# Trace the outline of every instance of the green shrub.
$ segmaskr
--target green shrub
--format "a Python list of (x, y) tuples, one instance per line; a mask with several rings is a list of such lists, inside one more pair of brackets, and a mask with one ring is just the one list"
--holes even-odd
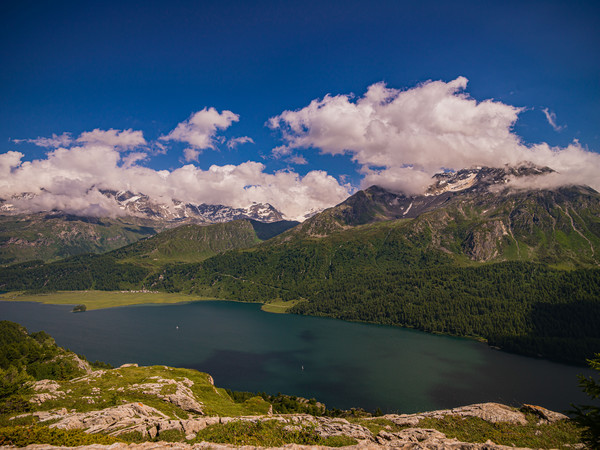
[(448, 415), (440, 419), (426, 418), (419, 421), (418, 428), (433, 428), (443, 433), (449, 438), (455, 438), (462, 442), (485, 443), (488, 439), (499, 445), (546, 449), (561, 447), (565, 445), (572, 445), (581, 442), (581, 431), (572, 420), (562, 420), (552, 424), (542, 424), (538, 425), (539, 417), (528, 414), (528, 425), (517, 425), (505, 422), (491, 423), (477, 417), (464, 417)]
[(179, 442), (183, 441), (185, 437), (185, 433), (179, 430), (167, 430), (162, 432), (153, 440), (157, 441), (178, 442)]
[(104, 362), (102, 361), (96, 360), (95, 362), (91, 362), (90, 364), (92, 368), (96, 369), (100, 369), (109, 370), (114, 368), (114, 366), (109, 363)]
[(11, 445), (19, 447), (23, 447), (32, 444), (46, 444), (60, 446), (67, 446), (71, 447), (76, 446), (96, 444), (102, 444), (109, 445), (120, 441), (117, 439), (109, 436), (98, 434), (88, 434), (80, 430), (64, 430), (39, 426), (10, 426), (0, 428), (0, 446), (6, 446)]
[(197, 442), (204, 441), (236, 445), (271, 446), (280, 446), (291, 443), (305, 445), (323, 445), (324, 441), (316, 432), (314, 428), (297, 426), (286, 426), (275, 420), (269, 421), (259, 421), (255, 422), (245, 421), (233, 421), (226, 424), (217, 424), (206, 428), (198, 433), (196, 440)]
[(323, 440), (323, 445), (331, 447), (343, 447), (358, 444), (357, 440), (349, 436), (343, 436), (331, 436)]
[(6, 398), (16, 394), (24, 388), (22, 387), (34, 379), (23, 370), (18, 370), (16, 367), (12, 366), (5, 370), (0, 368), (0, 398)]
[(147, 439), (139, 432), (127, 432), (129, 433), (124, 433), (119, 435), (119, 439), (124, 442), (137, 444), (145, 442)]
[(22, 395), (16, 395), (12, 395), (8, 397), (0, 397), (0, 415), (9, 414), (14, 414), (27, 412), (31, 410), (31, 403), (21, 396)]

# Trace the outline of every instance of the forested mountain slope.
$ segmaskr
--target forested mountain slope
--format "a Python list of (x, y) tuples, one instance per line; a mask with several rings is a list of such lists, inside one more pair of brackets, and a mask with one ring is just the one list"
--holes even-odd
[(84, 253), (101, 253), (119, 248), (146, 237), (151, 236), (165, 228), (161, 224), (148, 220), (138, 219), (134, 220), (122, 219), (79, 217), (61, 213), (37, 213), (33, 214), (0, 215), (0, 265), (5, 265), (19, 263), (30, 260), (52, 261)]
[(229, 250), (247, 248), (251, 247), (296, 225), (295, 221), (285, 221), (266, 223), (246, 219), (208, 225), (197, 225), (191, 224), (164, 231), (153, 237), (116, 250), (110, 253), (110, 257), (122, 262), (132, 262), (147, 265), (160, 266), (166, 263), (183, 262), (198, 262)]
[(531, 261), (575, 267), (600, 265), (600, 194), (586, 186), (570, 186), (553, 189), (513, 189), (505, 185), (512, 179), (537, 179), (552, 170), (524, 165), (516, 168), (507, 167), (500, 169), (483, 168), (461, 171), (451, 177), (446, 174), (433, 184), (426, 195), (408, 196), (393, 193), (376, 186), (357, 193), (339, 205), (309, 219), (293, 230), (279, 237), (280, 241), (297, 237), (321, 237), (359, 225), (388, 220), (415, 218), (405, 232), (409, 234), (428, 233), (431, 237), (430, 247), (456, 256), (458, 261), (496, 262), (508, 260)]
[(440, 177), (425, 196), (405, 197), (374, 187), (358, 193), (342, 203), (265, 242), (253, 245), (257, 240), (248, 221), (216, 228), (181, 228), (104, 255), (78, 257), (51, 264), (27, 263), (0, 270), (0, 290), (147, 289), (198, 294), (202, 296), (249, 301), (300, 300), (291, 312), (414, 327), (428, 331), (475, 337), (517, 352), (581, 364), (600, 348), (600, 195), (588, 187), (576, 186), (548, 189), (506, 189), (507, 177), (544, 175), (549, 170), (524, 166), (516, 168), (470, 170)]
[(186, 225), (165, 231), (153, 237), (119, 249), (114, 251), (111, 256), (118, 260), (133, 261), (155, 265), (159, 265), (174, 261), (187, 262), (200, 261), (227, 250), (250, 247), (260, 242), (250, 221), (242, 220), (207, 226), (193, 225)]

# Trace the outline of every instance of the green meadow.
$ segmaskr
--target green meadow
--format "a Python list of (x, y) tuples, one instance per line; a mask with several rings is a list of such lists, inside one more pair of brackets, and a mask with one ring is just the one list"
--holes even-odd
[(0, 294), (0, 301), (12, 301), (35, 302), (49, 304), (70, 305), (85, 304), (88, 311), (98, 309), (145, 304), (172, 304), (186, 302), (212, 300), (218, 300), (214, 298), (176, 293), (172, 293), (145, 291), (106, 291), (89, 290), (85, 291), (61, 291), (49, 293), (30, 294), (21, 292), (13, 292)]

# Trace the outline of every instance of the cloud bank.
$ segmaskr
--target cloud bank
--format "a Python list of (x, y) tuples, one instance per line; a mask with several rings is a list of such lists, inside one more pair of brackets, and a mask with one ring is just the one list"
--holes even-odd
[(373, 84), (362, 97), (356, 99), (351, 95), (325, 96), (296, 111), (286, 111), (268, 120), (269, 127), (281, 132), (285, 144), (272, 150), (275, 157), (291, 154), (293, 150), (314, 148), (331, 155), (346, 154), (361, 165), (363, 187), (377, 184), (388, 189), (409, 194), (422, 193), (431, 182), (431, 176), (443, 169), (457, 170), (474, 166), (500, 166), (527, 161), (551, 167), (559, 173), (553, 176), (552, 185), (569, 184), (586, 184), (600, 190), (600, 155), (585, 150), (576, 142), (566, 148), (552, 148), (544, 143), (528, 146), (513, 132), (513, 127), (523, 109), (492, 100), (478, 102), (466, 94), (467, 78), (461, 77), (449, 82), (430, 81), (407, 90), (392, 89), (381, 83)]
[[(0, 155), (0, 197), (9, 200), (19, 211), (34, 212), (56, 209), (75, 214), (97, 216), (115, 216), (125, 214), (115, 202), (102, 194), (100, 189), (127, 190), (148, 195), (156, 202), (171, 204), (173, 199), (196, 204), (222, 204), (234, 207), (246, 207), (254, 202), (269, 203), (290, 219), (303, 219), (308, 212), (325, 208), (343, 201), (354, 190), (348, 185), (341, 185), (335, 178), (320, 170), (313, 170), (302, 176), (290, 170), (268, 173), (264, 164), (250, 161), (236, 165), (212, 166), (205, 171), (190, 163), (172, 170), (153, 170), (139, 164), (150, 158), (151, 148), (157, 148), (162, 154), (168, 150), (165, 144), (172, 141), (183, 142), (189, 146), (182, 151), (184, 162), (197, 161), (202, 149), (216, 149), (218, 144), (225, 144), (230, 150), (239, 145), (254, 143), (253, 139), (247, 136), (226, 139), (218, 134), (239, 120), (239, 115), (227, 110), (220, 112), (211, 107), (194, 113), (157, 142), (147, 143), (141, 131), (108, 129), (104, 130), (96, 129), (82, 134), (74, 140), (69, 132), (44, 138), (12, 140), (16, 143), (26, 142), (54, 149), (46, 154), (46, 158), (32, 161), (24, 161), (25, 154), (11, 151)], [(15, 198), (24, 193), (34, 194)]]
[[(235, 207), (245, 207), (255, 202), (270, 203), (288, 217), (300, 219), (308, 212), (314, 209), (321, 209), (343, 201), (351, 192), (350, 186), (343, 186), (333, 177), (323, 171), (313, 170), (302, 176), (290, 171), (267, 173), (264, 164), (250, 161), (237, 165), (211, 166), (207, 171), (190, 164), (172, 170), (155, 170), (135, 164), (147, 156), (142, 152), (134, 152), (124, 155), (117, 146), (94, 143), (68, 148), (59, 148), (48, 153), (46, 159), (23, 161), (25, 155), (20, 152), (10, 151), (0, 155), (0, 197), (7, 199), (20, 211), (34, 212), (56, 209), (75, 214), (95, 216), (115, 216), (124, 214), (116, 204), (101, 193), (101, 189), (125, 190), (148, 195), (155, 201), (168, 204), (174, 199), (192, 203), (224, 204)], [(35, 194), (18, 199), (10, 198), (23, 193)]]
[[(500, 166), (528, 161), (552, 168), (557, 172), (530, 180), (513, 180), (514, 188), (551, 188), (571, 184), (586, 184), (600, 191), (600, 155), (585, 149), (576, 141), (564, 148), (552, 147), (545, 143), (525, 144), (512, 129), (523, 109), (492, 100), (477, 101), (465, 93), (467, 78), (461, 77), (449, 82), (430, 81), (406, 90), (391, 89), (383, 83), (373, 84), (361, 98), (350, 95), (325, 96), (298, 110), (284, 112), (268, 120), (267, 125), (281, 134), (282, 144), (272, 149), (272, 156), (299, 165), (309, 163), (302, 153), (315, 149), (324, 154), (348, 156), (359, 164), (362, 188), (376, 184), (393, 191), (409, 194), (422, 193), (431, 183), (431, 176), (442, 170), (456, 170), (476, 166)], [(321, 170), (312, 170), (302, 176), (290, 169), (270, 173), (265, 164), (251, 160), (235, 165), (213, 165), (205, 171), (190, 162), (197, 161), (203, 150), (254, 143), (248, 136), (226, 138), (222, 133), (240, 118), (232, 111), (203, 108), (155, 141), (147, 142), (141, 130), (93, 129), (75, 138), (69, 133), (43, 138), (14, 140), (15, 143), (27, 142), (50, 149), (43, 159), (28, 161), (23, 152), (9, 151), (0, 155), (0, 198), (9, 199), (19, 210), (32, 212), (59, 209), (70, 213), (99, 216), (124, 214), (114, 202), (99, 192), (103, 189), (124, 190), (149, 195), (154, 201), (169, 204), (173, 199), (196, 204), (203, 203), (245, 207), (254, 202), (270, 203), (289, 218), (300, 219), (309, 212), (335, 205), (354, 192), (355, 188)], [(170, 151), (171, 142), (184, 142), (180, 167), (168, 170), (154, 170), (142, 164), (153, 156)], [(543, 110), (550, 124), (556, 128), (556, 116), (548, 110)], [(34, 194), (16, 199), (12, 197), (24, 193)]]

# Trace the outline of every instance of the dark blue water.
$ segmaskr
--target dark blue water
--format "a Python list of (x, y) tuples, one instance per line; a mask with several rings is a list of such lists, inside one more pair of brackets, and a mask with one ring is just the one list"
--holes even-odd
[(198, 302), (174, 305), (148, 305), (96, 310), (73, 315), (71, 306), (10, 302), (0, 302), (0, 319), (21, 323), (31, 331), (45, 330), (55, 338), (58, 344), (84, 355), (90, 360), (101, 360), (116, 365), (133, 362), (143, 365), (161, 364), (197, 369), (212, 374), (218, 386), (236, 390), (278, 392), (319, 399), (329, 407), (347, 408), (358, 407), (373, 410), (378, 407), (387, 412), (412, 412), (459, 406), (479, 402), (494, 401), (511, 404), (532, 403), (560, 411), (570, 408), (570, 402), (585, 403), (586, 399), (577, 386), (577, 373), (591, 373), (583, 369), (496, 351), (483, 344), (464, 339), (440, 336), (400, 328), (347, 322), (324, 318), (264, 313), (259, 305), (230, 302)]

